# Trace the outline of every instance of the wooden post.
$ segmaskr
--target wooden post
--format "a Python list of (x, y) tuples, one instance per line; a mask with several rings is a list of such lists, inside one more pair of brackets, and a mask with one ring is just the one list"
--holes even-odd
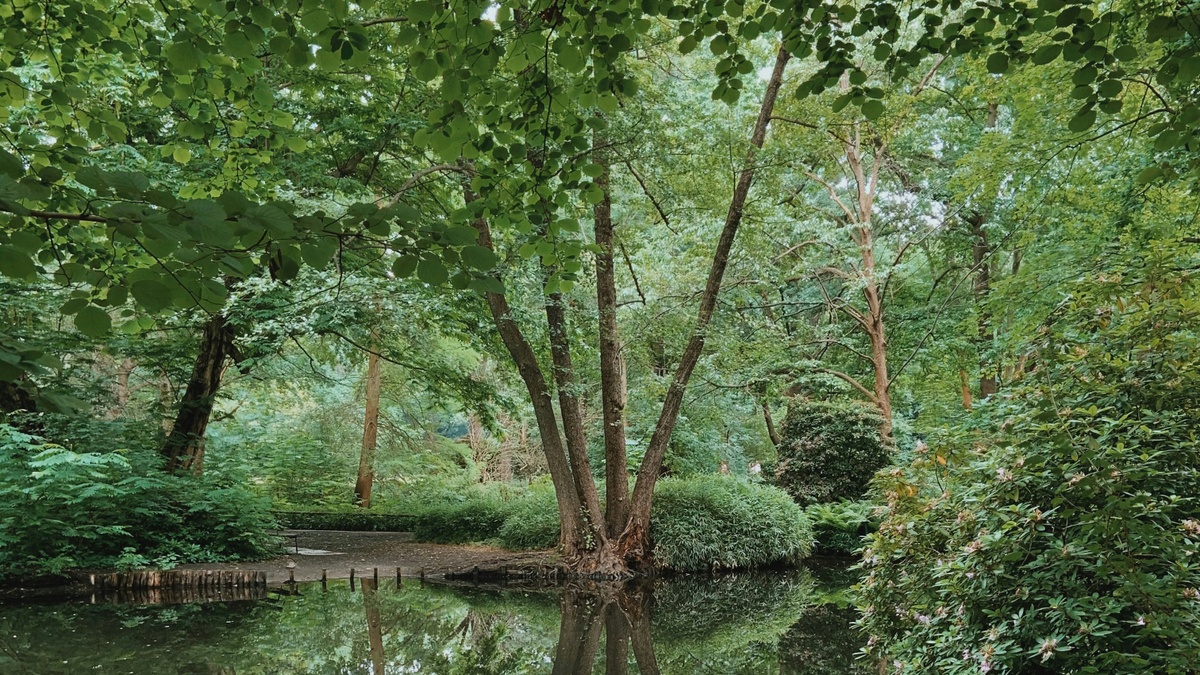
[(398, 589), (402, 586), (402, 576), (400, 567), (396, 567), (396, 585)]
[(379, 575), (379, 571), (377, 566), (373, 570), (373, 576), (374, 588), (378, 589)]
[(355, 572), (354, 568), (350, 568), (350, 590), (353, 592), (355, 589)]
[(294, 569), (295, 568), (289, 568), (288, 573), (289, 577), (288, 582), (290, 584), (295, 584)]
[(423, 586), (425, 582), (425, 567), (420, 567), (419, 570), (419, 583)]
[(323, 591), (327, 590), (327, 569), (322, 569), (321, 581), (322, 589)]

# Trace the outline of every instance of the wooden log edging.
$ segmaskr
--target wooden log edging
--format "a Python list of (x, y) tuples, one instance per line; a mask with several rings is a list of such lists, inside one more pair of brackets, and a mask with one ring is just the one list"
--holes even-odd
[(133, 571), (90, 575), (89, 580), (94, 590), (99, 592), (162, 589), (228, 590), (246, 588), (267, 588), (267, 573), (261, 570), (135, 570)]

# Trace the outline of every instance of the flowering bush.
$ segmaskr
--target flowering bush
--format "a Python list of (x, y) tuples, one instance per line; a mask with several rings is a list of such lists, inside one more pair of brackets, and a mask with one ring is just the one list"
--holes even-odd
[(1192, 673), (1200, 671), (1200, 303), (1190, 280), (1157, 279), (1134, 285), (1119, 278), (1086, 286), (1043, 333), (1034, 374), (1005, 401), (997, 401), (993, 428), (961, 430), (970, 448), (929, 448), (908, 469), (896, 469), (876, 480), (876, 488), (889, 505), (889, 516), (870, 540), (862, 562), (866, 572), (859, 598), (871, 651), (898, 672), (979, 673)]

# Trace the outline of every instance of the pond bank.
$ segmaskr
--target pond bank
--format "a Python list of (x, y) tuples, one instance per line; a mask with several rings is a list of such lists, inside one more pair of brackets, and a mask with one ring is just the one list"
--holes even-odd
[[(557, 564), (558, 556), (554, 551), (510, 551), (490, 546), (433, 544), (413, 542), (409, 533), (314, 530), (287, 530), (287, 552), (267, 560), (220, 563), (201, 563), (181, 565), (174, 569), (212, 572), (257, 570), (266, 572), (268, 586), (282, 584), (293, 578), (297, 582), (320, 581), (324, 572), (328, 579), (347, 579), (352, 568), (358, 578), (370, 576), (377, 567), (381, 577), (394, 578), (398, 567), (405, 578), (417, 578), (423, 571), (426, 576), (433, 577), (478, 566), (482, 569), (549, 567)], [(11, 579), (0, 587), (0, 599), (77, 596), (90, 593), (89, 575), (111, 572), (115, 570), (80, 570), (56, 576), (43, 576)]]

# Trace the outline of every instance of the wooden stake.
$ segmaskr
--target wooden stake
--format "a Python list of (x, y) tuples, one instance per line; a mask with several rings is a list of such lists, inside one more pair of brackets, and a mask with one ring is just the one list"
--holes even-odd
[(321, 581), (322, 589), (323, 591), (327, 590), (327, 569), (322, 569)]
[(350, 568), (350, 590), (353, 592), (355, 589), (355, 572), (354, 568)]
[(401, 568), (396, 566), (396, 585), (399, 589), (402, 585), (402, 581)]

